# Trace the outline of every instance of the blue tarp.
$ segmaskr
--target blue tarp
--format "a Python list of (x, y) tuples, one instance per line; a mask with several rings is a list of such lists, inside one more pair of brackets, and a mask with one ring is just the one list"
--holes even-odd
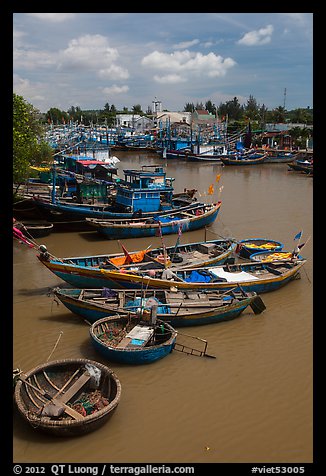
[(188, 282), (210, 282), (212, 278), (211, 277), (211, 276), (201, 273), (197, 271), (192, 271), (189, 276), (185, 278), (185, 281)]
[[(150, 310), (153, 304), (153, 301), (157, 303), (158, 307), (157, 309), (157, 313), (162, 314), (170, 314), (171, 312), (170, 308), (162, 303), (157, 299), (154, 297), (150, 297), (152, 298), (145, 299), (137, 298), (134, 300), (129, 301), (125, 304), (124, 308), (127, 309), (131, 309), (129, 310), (135, 311), (142, 306), (143, 309)], [(147, 306), (147, 303), (149, 299), (151, 305)]]

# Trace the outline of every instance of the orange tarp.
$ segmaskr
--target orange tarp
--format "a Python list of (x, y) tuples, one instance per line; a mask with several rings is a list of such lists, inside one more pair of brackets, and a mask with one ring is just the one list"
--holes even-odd
[(109, 261), (115, 265), (116, 266), (120, 266), (131, 263), (138, 263), (143, 261), (145, 255), (147, 250), (143, 250), (138, 252), (133, 253), (129, 253), (128, 256), (120, 256), (113, 258), (112, 257)]

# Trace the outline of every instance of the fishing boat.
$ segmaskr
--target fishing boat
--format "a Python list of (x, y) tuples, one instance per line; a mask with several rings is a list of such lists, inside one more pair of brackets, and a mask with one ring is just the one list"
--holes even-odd
[(150, 217), (176, 210), (186, 210), (192, 207), (193, 201), (189, 196), (185, 198), (185, 195), (174, 197), (174, 191), (172, 186), (173, 178), (167, 178), (162, 166), (152, 166), (143, 166), (141, 170), (128, 169), (124, 170), (124, 180), (120, 179), (116, 185), (116, 193), (107, 198), (106, 203), (68, 203), (53, 196), (51, 201), (40, 199), (34, 196), (34, 202), (46, 219), (57, 222), (80, 221), (87, 227), (86, 217), (90, 218), (109, 219), (131, 219), (137, 217)]
[(224, 165), (233, 165), (238, 166), (247, 165), (245, 166), (251, 165), (255, 165), (264, 163), (267, 154), (253, 153), (235, 153), (233, 154), (229, 154), (229, 155), (225, 157), (221, 156), (220, 159)]
[(172, 285), (180, 290), (222, 290), (227, 291), (237, 286), (241, 286), (242, 289), (247, 292), (255, 292), (259, 294), (276, 290), (283, 286), (292, 280), (300, 277), (299, 272), (301, 268), (306, 262), (304, 259), (293, 262), (279, 262), (265, 263), (252, 261), (247, 263), (201, 268), (197, 268), (189, 270), (185, 270), (181, 268), (173, 270), (168, 269), (162, 270), (133, 271), (100, 270), (107, 282), (106, 287), (119, 288), (127, 288), (131, 289), (147, 287), (149, 289), (157, 288), (164, 289), (170, 289)]
[(188, 153), (186, 159), (191, 162), (211, 162), (219, 164), (222, 164), (221, 157), (227, 157), (229, 153), (228, 148), (224, 145), (218, 145), (208, 149), (202, 152), (196, 153)]
[(92, 266), (107, 269), (114, 269), (121, 268), (125, 269), (137, 267), (143, 269), (156, 267), (161, 268), (182, 266), (186, 268), (205, 266), (211, 266), (233, 260), (232, 255), (236, 247), (236, 242), (232, 239), (222, 239), (207, 241), (179, 244), (179, 234), (175, 246), (155, 248), (151, 249), (151, 245), (144, 250), (133, 251), (129, 251), (120, 243), (124, 251), (123, 253), (117, 253), (106, 255), (99, 255), (92, 257), (68, 258), (70, 261), (77, 260), (75, 264), (87, 266), (90, 259), (94, 259)]
[(152, 363), (165, 357), (172, 352), (176, 342), (177, 332), (170, 324), (155, 319), (147, 320), (142, 320), (138, 315), (125, 317), (119, 315), (115, 315), (100, 319), (90, 326), (90, 336), (95, 349), (106, 359), (110, 361), (136, 365)]
[(277, 252), (281, 251), (284, 245), (279, 241), (263, 238), (250, 238), (248, 239), (240, 240), (236, 248), (236, 252), (241, 258), (249, 259), (252, 254), (264, 251)]
[(313, 159), (304, 159), (302, 160), (294, 160), (294, 161), (287, 164), (289, 168), (289, 170), (292, 170), (304, 173), (308, 175), (313, 175)]
[(15, 226), (28, 236), (35, 238), (39, 238), (47, 236), (53, 231), (54, 226), (53, 224), (43, 220), (24, 220), (19, 222), (15, 221)]
[(283, 149), (285, 150), (279, 149), (263, 149), (267, 154), (266, 158), (265, 159), (265, 163), (288, 163), (294, 161), (298, 154), (297, 152), (293, 152), (289, 150)]
[(16, 370), (14, 396), (19, 413), (23, 418), (33, 429), (40, 430), (58, 436), (75, 436), (84, 434), (96, 429), (106, 422), (119, 404), (121, 396), (121, 384), (115, 373), (109, 368), (101, 363), (87, 359), (82, 358), (57, 360), (39, 365), (25, 374), (18, 369)]
[(182, 244), (165, 248), (165, 253), (163, 248), (155, 248), (149, 251), (149, 247), (144, 250), (130, 252), (125, 249), (124, 253), (58, 258), (50, 254), (44, 244), (39, 246), (40, 254), (36, 256), (45, 266), (57, 276), (73, 286), (82, 288), (106, 286), (107, 283), (101, 272), (102, 269), (121, 269), (126, 270), (131, 269), (136, 270), (150, 268), (150, 269), (159, 268), (164, 269), (167, 267), (173, 269), (182, 265), (183, 269), (188, 269), (205, 266), (212, 266), (234, 262), (233, 254), (236, 246), (232, 239), (228, 240), (226, 239)]
[(93, 323), (102, 318), (117, 314), (126, 316), (150, 312), (153, 306), (157, 306), (157, 318), (175, 327), (188, 326), (194, 326), (221, 322), (237, 318), (249, 305), (256, 315), (264, 310), (265, 306), (260, 297), (255, 293), (247, 293), (236, 288), (228, 292), (216, 291), (206, 291), (202, 292), (190, 291), (181, 291), (176, 288), (147, 290), (131, 289), (112, 289), (108, 288), (92, 289), (86, 289), (70, 288), (64, 289), (57, 287), (51, 293), (68, 309), (73, 313), (79, 316), (89, 323)]
[(146, 220), (144, 218), (132, 219), (126, 219), (106, 220), (91, 218), (86, 219), (87, 223), (102, 235), (109, 239), (134, 238), (172, 234), (177, 233), (182, 225), (183, 231), (191, 231), (203, 228), (212, 224), (216, 219), (221, 206), (221, 201), (211, 204), (203, 204), (199, 203), (186, 210), (181, 210), (164, 214), (158, 215)]

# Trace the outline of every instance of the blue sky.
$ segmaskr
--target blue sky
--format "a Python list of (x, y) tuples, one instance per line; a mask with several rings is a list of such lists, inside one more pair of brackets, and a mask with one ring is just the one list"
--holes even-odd
[(313, 13), (13, 13), (13, 91), (20, 95), (43, 113), (53, 106), (63, 110), (78, 106), (82, 109), (102, 109), (107, 102), (119, 109), (139, 104), (145, 112), (155, 98), (162, 102), (163, 109), (182, 111), (186, 103), (204, 103), (209, 100), (217, 105), (237, 97), (241, 105), (246, 103), (251, 94), (260, 106), (264, 104), (270, 110), (284, 104), (287, 110), (303, 107), (313, 107)]

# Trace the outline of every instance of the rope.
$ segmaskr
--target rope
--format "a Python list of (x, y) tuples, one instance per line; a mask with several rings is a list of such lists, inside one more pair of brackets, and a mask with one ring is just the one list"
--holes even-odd
[(56, 348), (63, 333), (63, 331), (60, 331), (60, 333), (54, 347), (51, 352), (46, 361), (47, 363), (49, 360)]

